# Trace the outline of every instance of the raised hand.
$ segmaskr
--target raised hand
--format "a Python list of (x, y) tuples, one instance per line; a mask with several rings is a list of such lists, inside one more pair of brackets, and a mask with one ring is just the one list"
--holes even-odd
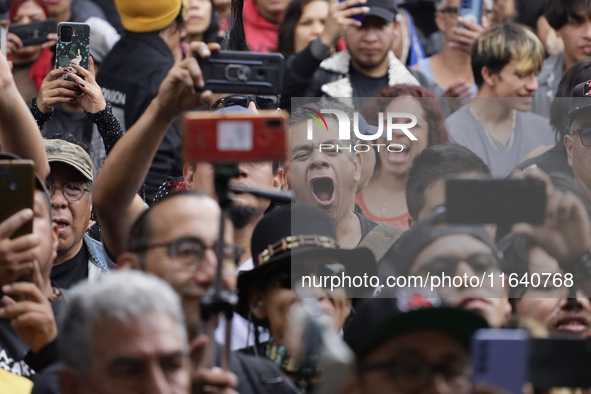
[(43, 282), (38, 263), (35, 261), (33, 266), (32, 277), (33, 282), (16, 282), (10, 285), (6, 285), (2, 286), (2, 290), (5, 295), (0, 299), (0, 318), (6, 318), (10, 319), (12, 327), (16, 330), (23, 341), (28, 344), (33, 352), (37, 353), (57, 337), (57, 327), (54, 314), (50, 302), (42, 292)]
[[(77, 85), (84, 94), (76, 96), (74, 101), (78, 102), (85, 111), (89, 113), (96, 113), (106, 109), (106, 103), (100, 87), (95, 80), (94, 62), (91, 56), (89, 62), (89, 70), (85, 69), (73, 61), (70, 61), (72, 68), (65, 68), (68, 75)], [(78, 74), (77, 76), (74, 72), (74, 69)]]

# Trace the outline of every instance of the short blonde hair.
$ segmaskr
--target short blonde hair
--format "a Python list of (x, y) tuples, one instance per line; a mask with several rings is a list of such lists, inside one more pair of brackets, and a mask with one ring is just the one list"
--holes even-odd
[(542, 67), (545, 55), (544, 46), (537, 36), (530, 30), (526, 27), (512, 22), (505, 22), (483, 32), (473, 45), (472, 50), (472, 68), (476, 84), (480, 87), (484, 82), (482, 75), (482, 70), (485, 66), (493, 73), (499, 74), (505, 66), (512, 62), (517, 62), (517, 74), (524, 76), (534, 73), (538, 73)]

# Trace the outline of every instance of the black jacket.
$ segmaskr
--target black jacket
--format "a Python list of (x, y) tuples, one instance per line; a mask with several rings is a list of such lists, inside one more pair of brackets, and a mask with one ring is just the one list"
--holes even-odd
[[(124, 36), (113, 48), (102, 62), (97, 77), (97, 82), (101, 87), (106, 100), (112, 105), (114, 114), (121, 124), (123, 130), (128, 130), (140, 117), (157, 94), (161, 83), (175, 62), (172, 52), (158, 33), (135, 33), (126, 31)], [(170, 176), (181, 176), (183, 165), (180, 152), (181, 142), (179, 124), (176, 120), (166, 134), (155, 156), (146, 179), (146, 196), (148, 201), (152, 200), (160, 185)]]

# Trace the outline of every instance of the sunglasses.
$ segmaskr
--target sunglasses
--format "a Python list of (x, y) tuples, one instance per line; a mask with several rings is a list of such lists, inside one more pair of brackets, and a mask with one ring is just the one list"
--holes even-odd
[(571, 135), (578, 133), (580, 136), (581, 143), (586, 147), (591, 147), (591, 124), (588, 124), (581, 128), (572, 131)]
[(250, 102), (254, 102), (258, 110), (277, 110), (280, 105), (280, 95), (231, 95), (219, 99), (212, 105), (211, 110), (233, 106), (240, 106), (246, 108), (250, 105)]
[(448, 6), (439, 11), (442, 13), (447, 13), (453, 16), (455, 15), (456, 17), (459, 13), (459, 7), (449, 6)]

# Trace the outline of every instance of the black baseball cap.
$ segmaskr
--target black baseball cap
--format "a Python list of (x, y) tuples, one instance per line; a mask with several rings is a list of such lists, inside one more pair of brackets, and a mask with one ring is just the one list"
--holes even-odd
[(568, 117), (572, 120), (577, 116), (586, 110), (591, 110), (591, 80), (586, 82), (582, 83), (575, 86), (572, 92), (570, 101)]
[(365, 299), (356, 307), (356, 313), (352, 319), (344, 328), (344, 340), (356, 355), (358, 359), (362, 359), (378, 347), (394, 337), (419, 330), (434, 330), (443, 332), (457, 338), (469, 349), (471, 339), (475, 332), (480, 329), (489, 328), (487, 321), (481, 316), (473, 312), (450, 306), (439, 298), (426, 298), (419, 288), (416, 293), (407, 298), (383, 298)]
[(362, 6), (369, 7), (369, 12), (363, 14), (363, 17), (372, 16), (378, 17), (389, 22), (394, 22), (397, 13), (395, 0), (369, 0)]

